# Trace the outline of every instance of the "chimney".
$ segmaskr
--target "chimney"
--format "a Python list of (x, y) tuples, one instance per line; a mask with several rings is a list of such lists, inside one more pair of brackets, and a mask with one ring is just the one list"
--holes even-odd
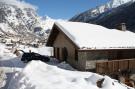
[(119, 26), (118, 24), (116, 28), (119, 30), (124, 31), (128, 30), (126, 28), (126, 24), (124, 23), (120, 23)]
[(121, 23), (121, 29), (122, 31), (126, 31), (126, 24), (125, 23)]

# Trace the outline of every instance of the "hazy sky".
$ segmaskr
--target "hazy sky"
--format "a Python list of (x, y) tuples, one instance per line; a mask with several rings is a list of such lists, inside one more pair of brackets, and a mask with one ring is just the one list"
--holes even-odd
[(34, 5), (38, 7), (38, 14), (42, 16), (48, 15), (49, 16), (55, 19), (69, 19), (78, 13), (84, 12), (85, 11), (91, 8), (93, 8), (99, 5), (101, 5), (107, 2), (107, 1), (111, 1), (109, 0), (23, 0)]

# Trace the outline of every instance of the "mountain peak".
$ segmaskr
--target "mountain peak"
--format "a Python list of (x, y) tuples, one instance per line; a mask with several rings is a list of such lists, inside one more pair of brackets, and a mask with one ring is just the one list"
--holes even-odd
[(47, 15), (46, 15), (41, 18), (44, 20), (48, 20), (53, 19)]
[(37, 7), (29, 3), (27, 3), (23, 0), (0, 0), (0, 3), (4, 3), (10, 5), (16, 6), (23, 9), (24, 8), (31, 8), (35, 10), (37, 9)]
[(15, 0), (0, 0), (0, 24), (5, 24), (6, 28), (2, 28), (4, 27), (0, 26), (0, 30), (1, 28), (0, 33), (2, 30), (2, 33), (7, 34), (7, 28), (10, 28), (10, 32), (14, 32), (9, 34), (15, 35), (13, 34), (16, 33), (19, 35), (26, 35), (28, 33), (32, 33), (36, 23), (37, 23), (37, 14), (35, 8), (31, 5), (23, 1)]
[(118, 7), (119, 6), (128, 2), (134, 2), (135, 0), (112, 0), (109, 2), (107, 3), (110, 4), (112, 8)]
[(98, 16), (102, 13), (117, 7), (126, 3), (131, 2), (135, 2), (135, 0), (112, 0), (103, 5), (97, 7), (93, 9), (88, 10), (80, 14), (76, 15), (69, 20), (73, 21), (77, 21), (86, 22), (89, 20)]

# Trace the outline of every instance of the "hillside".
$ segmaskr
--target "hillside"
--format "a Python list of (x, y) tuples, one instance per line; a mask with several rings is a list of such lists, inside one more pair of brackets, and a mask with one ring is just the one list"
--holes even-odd
[[(126, 23), (128, 30), (135, 32), (135, 30), (134, 30), (135, 27), (133, 26), (135, 24), (135, 21), (133, 19), (135, 17), (135, 15), (134, 15), (135, 13), (134, 13), (134, 10), (135, 8), (134, 8), (135, 6), (134, 6), (134, 0), (113, 0), (107, 3), (107, 4), (97, 7), (96, 9), (92, 9), (87, 11), (76, 16), (75, 16), (74, 17), (70, 19), (70, 21), (77, 21), (78, 22), (94, 23), (94, 24), (99, 24), (99, 25), (105, 26), (105, 27), (108, 27), (108, 28), (117, 28), (118, 25), (119, 25), (120, 23)], [(100, 8), (104, 6), (104, 8), (103, 8), (104, 10), (102, 12), (99, 10), (102, 13), (98, 13), (99, 14), (93, 15), (93, 11), (95, 10), (96, 12), (98, 9), (97, 8)], [(105, 6), (109, 5), (110, 7), (105, 7)], [(120, 3), (120, 1), (122, 2)], [(116, 3), (117, 2), (117, 3)], [(118, 2), (119, 2), (119, 3)], [(113, 3), (113, 4), (112, 4)], [(107, 8), (107, 9), (106, 9)]]
[(124, 4), (130, 2), (134, 2), (135, 0), (110, 0), (110, 1), (103, 5), (99, 6), (98, 6), (95, 8), (93, 8), (81, 13), (74, 16), (70, 19), (71, 21), (86, 22), (87, 22), (92, 19), (98, 16), (102, 13), (110, 10)]
[[(27, 32), (29, 31), (33, 31), (31, 30), (35, 27), (34, 26), (37, 22), (36, 18), (37, 19), (36, 9), (34, 7), (26, 6), (26, 4), (24, 4), (19, 1), (14, 0), (16, 1), (15, 2), (12, 0), (3, 0), (1, 1), (0, 2), (0, 23), (3, 24), (7, 25), (7, 26), (15, 32), (18, 33), (22, 34), (23, 33), (27, 31)], [(7, 29), (1, 29), (4, 31)]]
[(104, 13), (100, 15), (96, 18), (92, 20), (87, 21), (90, 23), (93, 23), (98, 24), (104, 26), (108, 28), (118, 28), (118, 26), (122, 23), (126, 23), (127, 29), (133, 32), (135, 32), (135, 19), (134, 21), (135, 15), (135, 11), (134, 13), (135, 7), (135, 3), (130, 3), (123, 5), (110, 11)]
[(24, 41), (28, 40), (29, 42), (34, 40), (35, 38), (38, 39), (46, 39), (46, 35), (47, 36), (46, 30), (51, 29), (51, 27), (48, 28), (48, 26), (52, 26), (54, 24), (50, 23), (53, 21), (51, 20), (41, 18), (43, 17), (38, 16), (37, 11), (37, 7), (23, 1), (17, 0), (0, 0), (0, 36), (3, 38), (14, 38), (12, 37), (19, 38), (19, 39)]

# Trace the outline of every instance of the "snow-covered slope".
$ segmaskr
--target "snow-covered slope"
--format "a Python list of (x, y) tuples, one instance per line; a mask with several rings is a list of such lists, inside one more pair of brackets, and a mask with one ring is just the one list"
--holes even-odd
[(126, 25), (127, 30), (134, 32), (135, 32), (135, 23), (134, 19), (135, 15), (134, 9), (135, 11), (135, 3), (129, 3), (125, 4), (113, 9), (110, 11), (108, 11), (99, 15), (98, 17), (90, 20), (89, 21), (88, 23), (92, 23), (104, 26), (105, 27), (113, 29), (114, 28), (120, 28), (118, 27), (122, 24), (120, 23), (125, 23)]
[[(102, 76), (94, 73), (88, 72), (71, 71), (59, 68), (60, 67), (49, 65), (48, 64), (38, 61), (32, 61), (24, 68), (23, 72), (15, 75), (9, 85), (8, 89), (134, 89), (126, 86), (127, 85), (122, 84), (115, 80), (114, 80), (107, 76)], [(100, 79), (101, 79), (103, 78), (105, 79), (102, 85), (102, 88), (97, 87), (97, 86), (96, 82)]]
[(5, 36), (15, 36), (13, 37), (18, 36), (16, 37), (21, 39), (19, 40), (26, 39), (30, 42), (31, 42), (36, 38), (40, 40), (44, 40), (47, 39), (49, 33), (51, 28), (52, 28), (53, 24), (56, 20), (53, 19), (47, 16), (43, 17), (38, 16), (37, 12), (36, 14), (37, 8), (37, 7), (25, 2), (24, 0), (0, 0), (0, 35)]
[(135, 0), (112, 0), (105, 5), (108, 5), (108, 7), (113, 8), (117, 7), (128, 2), (134, 2)]
[(86, 22), (87, 22), (91, 19), (96, 17), (102, 13), (110, 10), (113, 8), (115, 8), (126, 3), (130, 2), (134, 2), (135, 0), (110, 0), (109, 2), (103, 5), (97, 7), (84, 12), (75, 16), (70, 19), (72, 21)]
[[(37, 20), (37, 16), (35, 7), (27, 3), (19, 1), (20, 0), (0, 0), (0, 23), (4, 23), (14, 31), (18, 33), (21, 33), (26, 31), (30, 31), (34, 28), (34, 24), (35, 25)], [(5, 30), (4, 28), (3, 30)]]
[(37, 7), (28, 3), (24, 2), (24, 0), (2, 0), (0, 1), (2, 4), (2, 2), (7, 4), (16, 6), (23, 9), (27, 8), (31, 8), (35, 10), (36, 8), (37, 10)]
[(44, 40), (48, 37), (47, 36), (46, 30), (51, 29), (51, 28), (53, 24), (54, 20), (50, 18), (43, 19), (36, 13), (37, 9), (37, 7), (25, 2), (24, 0), (0, 0), (0, 35), (2, 35), (4, 37), (15, 37), (20, 39), (21, 40), (30, 42), (34, 41), (35, 37), (37, 39)]
[(48, 16), (45, 16), (41, 18), (41, 26), (42, 26), (44, 30), (52, 29), (52, 27), (54, 23), (56, 20), (55, 20)]
[[(26, 1), (20, 0), (0, 0), (0, 35), (2, 35), (2, 37), (6, 37), (5, 36), (9, 38), (14, 37), (14, 38), (18, 38), (20, 40), (31, 42), (35, 40), (33, 39), (41, 39), (39, 38), (43, 39), (44, 41), (44, 32), (42, 36), (42, 37), (43, 38), (39, 37), (39, 35), (34, 32), (35, 28), (37, 28), (37, 25), (38, 24), (42, 22), (38, 19), (39, 17), (36, 12), (37, 8), (37, 7), (25, 2)], [(41, 28), (41, 24), (40, 26), (38, 26), (39, 27)], [(39, 31), (40, 32), (42, 29)]]
[(49, 33), (53, 26), (54, 22), (59, 21), (65, 21), (61, 19), (54, 19), (46, 15), (46, 16), (38, 18), (39, 20), (39, 24), (38, 22), (37, 27), (41, 27), (43, 30), (41, 31), (47, 34)]
[(12, 34), (16, 35), (17, 33), (13, 30), (12, 29), (12, 28), (7, 25), (9, 24), (4, 23), (0, 23), (0, 34), (3, 35), (8, 34)]

